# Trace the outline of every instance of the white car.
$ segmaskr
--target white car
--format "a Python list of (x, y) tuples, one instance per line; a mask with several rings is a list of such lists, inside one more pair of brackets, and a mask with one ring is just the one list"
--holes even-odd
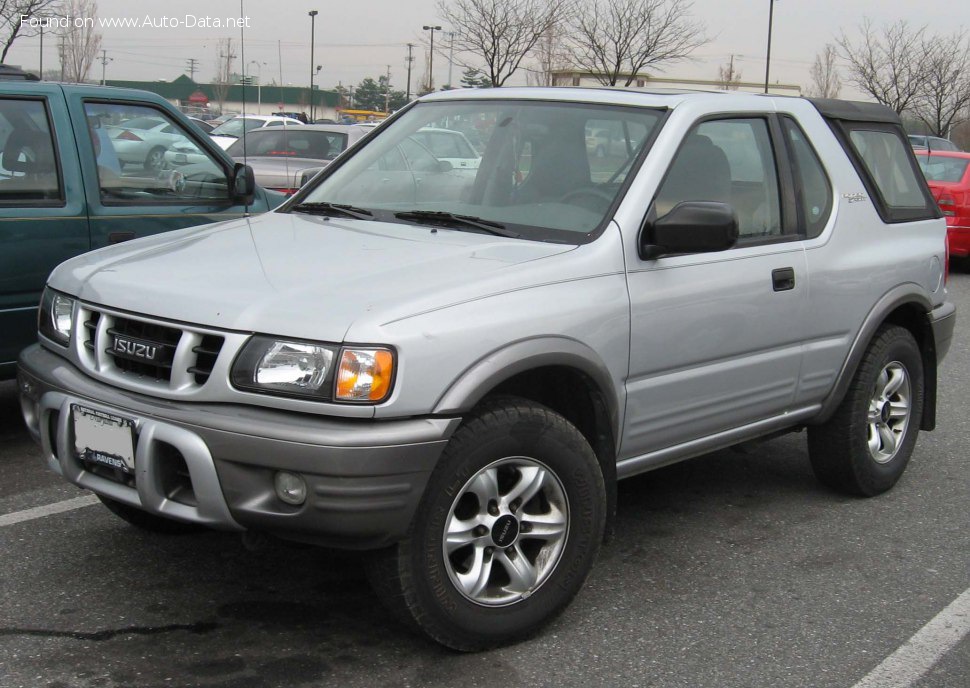
[(235, 117), (220, 125), (210, 132), (210, 136), (221, 148), (226, 149), (233, 143), (245, 132), (266, 127), (287, 126), (304, 126), (303, 122), (289, 117), (275, 116), (246, 115)]
[(108, 135), (120, 163), (142, 166), (144, 169), (157, 171), (163, 167), (166, 152), (174, 145), (186, 140), (179, 130), (163, 118), (147, 117), (137, 117), (125, 121), (118, 125), (107, 127)]
[(422, 144), (436, 156), (439, 161), (447, 161), (456, 169), (478, 170), (481, 161), (481, 157), (466, 136), (461, 132), (449, 129), (429, 127), (423, 127), (409, 137)]

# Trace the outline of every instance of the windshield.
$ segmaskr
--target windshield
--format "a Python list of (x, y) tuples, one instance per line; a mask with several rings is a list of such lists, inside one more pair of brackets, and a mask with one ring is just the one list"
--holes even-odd
[[(245, 137), (246, 156), (295, 157), (328, 160), (335, 158), (347, 145), (347, 134), (340, 132), (306, 130), (302, 127), (274, 127), (252, 132)], [(226, 152), (232, 157), (241, 159), (244, 153), (242, 138), (231, 144)]]
[(917, 160), (927, 180), (939, 182), (960, 182), (967, 169), (970, 159), (931, 155), (917, 155)]
[(569, 242), (578, 240), (599, 228), (663, 114), (660, 110), (611, 105), (520, 100), (480, 100), (430, 103), (420, 103), (363, 140), (356, 153), (328, 175), (303, 199), (304, 203), (344, 204), (371, 211), (377, 220), (395, 220), (394, 213), (409, 213), (408, 220), (415, 218), (414, 211), (445, 213), (499, 224), (526, 238)]
[(214, 136), (218, 135), (225, 136), (239, 137), (244, 131), (248, 131), (263, 126), (264, 122), (262, 120), (236, 117), (213, 129), (210, 134)]

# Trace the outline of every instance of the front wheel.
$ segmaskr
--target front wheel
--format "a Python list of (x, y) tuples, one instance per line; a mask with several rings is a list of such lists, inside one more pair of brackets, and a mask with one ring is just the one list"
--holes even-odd
[(467, 651), (484, 649), (528, 636), (561, 611), (580, 589), (592, 566), (603, 535), (606, 513), (605, 487), (596, 457), (581, 433), (562, 416), (545, 407), (511, 396), (491, 400), (465, 421), (451, 439), (431, 477), (418, 512), (405, 540), (375, 555), (368, 570), (372, 584), (387, 606), (444, 646)]
[(873, 496), (889, 490), (899, 480), (907, 465), (915, 445), (922, 416), (924, 397), (924, 380), (921, 353), (911, 333), (901, 326), (885, 325), (877, 331), (864, 355), (844, 399), (832, 417), (823, 425), (810, 427), (808, 432), (809, 452), (813, 470), (820, 481), (838, 491), (861, 496)]

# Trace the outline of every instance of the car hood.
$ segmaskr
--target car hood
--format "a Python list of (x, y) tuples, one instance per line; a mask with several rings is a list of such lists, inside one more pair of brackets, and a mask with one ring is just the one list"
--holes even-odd
[(413, 225), (269, 212), (261, 216), (158, 235), (82, 255), (59, 266), (51, 276), (50, 286), (89, 302), (141, 314), (212, 327), (328, 341), (343, 341), (355, 321), (364, 320), (368, 332), (386, 323), (454, 304), (529, 285), (542, 279), (524, 265), (570, 251), (576, 247)]

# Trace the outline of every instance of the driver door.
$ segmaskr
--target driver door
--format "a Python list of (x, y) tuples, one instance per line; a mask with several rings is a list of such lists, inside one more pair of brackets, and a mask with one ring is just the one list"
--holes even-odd
[[(89, 211), (91, 249), (165, 231), (223, 220), (242, 215), (247, 208), (231, 200), (228, 164), (201, 136), (160, 107), (151, 103), (113, 99), (109, 103), (74, 93), (69, 106), (77, 137)], [(164, 135), (142, 137), (137, 131), (124, 129), (127, 120), (148, 117), (165, 120)], [(132, 150), (138, 150), (137, 158), (145, 163), (131, 163)], [(117, 154), (121, 146), (127, 147), (125, 161)], [(176, 146), (184, 154), (178, 157), (170, 150)]]

